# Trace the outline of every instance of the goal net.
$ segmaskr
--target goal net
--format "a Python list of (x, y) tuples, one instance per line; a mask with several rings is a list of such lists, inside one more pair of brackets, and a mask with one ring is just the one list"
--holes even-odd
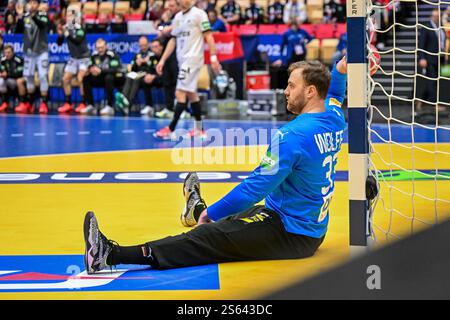
[[(450, 30), (450, 9), (448, 17), (445, 13), (450, 1), (407, 1), (403, 0), (383, 1), (366, 0), (358, 1), (347, 1), (347, 12), (351, 21), (351, 13), (356, 16), (356, 9), (365, 8), (365, 80), (366, 97), (365, 104), (367, 113), (365, 120), (367, 144), (367, 174), (375, 178), (378, 184), (379, 194), (373, 201), (366, 201), (365, 215), (366, 223), (365, 230), (368, 243), (372, 240), (378, 243), (402, 238), (450, 217), (450, 73), (446, 70), (450, 64), (447, 35)], [(350, 123), (355, 117), (350, 117), (352, 109), (349, 103), (349, 151), (352, 145), (350, 128), (357, 126)], [(371, 76), (370, 67), (378, 59), (379, 69)], [(349, 74), (349, 101), (351, 92), (355, 77)], [(349, 36), (349, 51), (354, 47)], [(350, 225), (355, 215), (350, 212)], [(354, 169), (349, 167), (349, 176)], [(355, 2), (361, 7), (355, 8)]]

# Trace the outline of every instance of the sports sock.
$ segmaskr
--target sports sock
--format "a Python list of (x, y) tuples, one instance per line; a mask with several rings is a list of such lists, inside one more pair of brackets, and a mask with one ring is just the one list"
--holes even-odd
[(201, 106), (199, 101), (197, 101), (191, 103), (191, 107), (195, 118), (195, 129), (199, 130), (199, 131), (203, 130), (202, 120), (201, 115)]
[(202, 120), (201, 115), (201, 106), (199, 101), (195, 101), (197, 102), (191, 102), (191, 106), (193, 113), (194, 116), (196, 121), (200, 121)]
[(186, 102), (184, 103), (177, 102), (175, 107), (175, 111), (173, 117), (173, 118), (169, 126), (170, 131), (174, 131), (176, 126), (178, 122), (182, 112), (187, 109), (187, 104)]
[(151, 249), (146, 243), (141, 245), (125, 247), (123, 246), (114, 245), (112, 250), (110, 254), (108, 255), (107, 260), (107, 265), (129, 264), (150, 265), (154, 265), (154, 259), (152, 255)]
[(71, 95), (65, 95), (65, 102), (69, 104), (71, 104)]

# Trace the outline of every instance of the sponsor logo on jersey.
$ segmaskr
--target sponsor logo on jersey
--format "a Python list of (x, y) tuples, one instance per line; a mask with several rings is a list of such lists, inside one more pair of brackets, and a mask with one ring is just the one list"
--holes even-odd
[(207, 21), (203, 21), (201, 27), (202, 25), (202, 30), (207, 30), (211, 29), (210, 23)]
[(342, 105), (338, 100), (334, 98), (330, 98), (329, 103), (329, 105), (333, 105), (336, 106), (341, 107)]
[(265, 169), (273, 168), (276, 165), (277, 161), (277, 157), (268, 151), (261, 161), (261, 167)]
[(283, 140), (285, 135), (289, 134), (289, 132), (283, 132), (280, 130), (278, 130), (277, 133), (281, 141), (282, 140)]

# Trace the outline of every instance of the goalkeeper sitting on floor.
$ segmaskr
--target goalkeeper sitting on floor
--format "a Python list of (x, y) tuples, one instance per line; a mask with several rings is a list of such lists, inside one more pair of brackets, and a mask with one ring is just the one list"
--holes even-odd
[[(261, 163), (246, 179), (220, 200), (207, 208), (200, 194), (200, 185), (196, 173), (191, 173), (186, 177), (183, 189), (186, 200), (186, 207), (181, 217), (184, 225), (197, 227), (188, 232), (130, 247), (119, 246), (101, 233), (94, 212), (88, 212), (85, 217), (84, 226), (86, 271), (90, 274), (116, 264), (136, 264), (149, 265), (157, 269), (165, 269), (234, 261), (305, 258), (313, 255), (322, 243), (326, 235), (329, 218), (329, 208), (334, 190), (335, 168), (346, 124), (341, 105), (345, 97), (347, 68), (345, 57), (337, 63), (332, 72), (318, 61), (296, 62), (289, 67), (288, 85), (285, 91), (288, 109), (298, 117), (281, 127), (274, 136), (267, 152)], [(256, 205), (261, 199), (265, 199), (265, 205)]]

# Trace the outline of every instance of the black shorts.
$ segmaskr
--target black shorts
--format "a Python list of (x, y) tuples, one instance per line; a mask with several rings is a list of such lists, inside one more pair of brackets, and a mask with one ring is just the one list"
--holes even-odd
[(188, 232), (178, 235), (147, 243), (151, 250), (155, 260), (152, 266), (158, 269), (165, 269), (190, 266), (225, 262), (259, 260), (296, 259), (312, 256), (322, 243), (325, 238), (314, 238), (287, 232), (278, 214), (262, 206), (255, 206), (243, 212), (222, 219), (217, 222), (198, 226)]

